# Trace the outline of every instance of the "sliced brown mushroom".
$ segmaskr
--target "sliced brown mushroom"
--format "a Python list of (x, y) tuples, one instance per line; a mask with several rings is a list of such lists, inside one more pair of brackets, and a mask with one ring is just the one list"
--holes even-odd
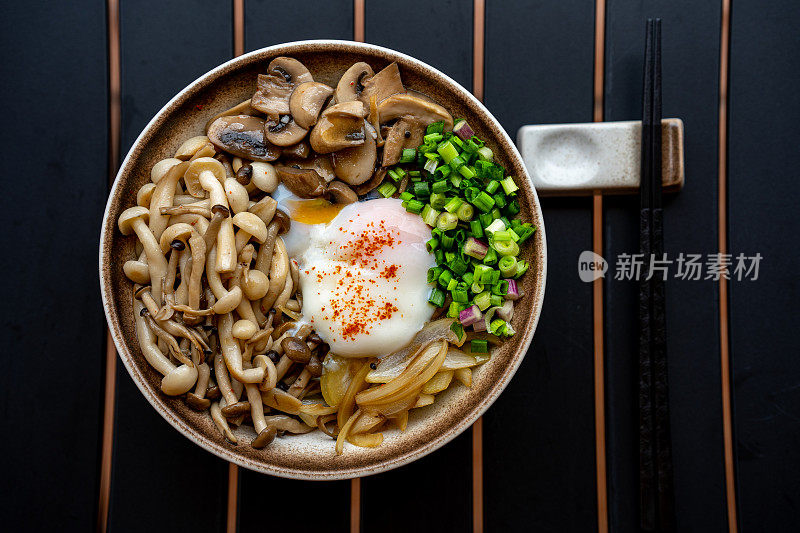
[(320, 113), (325, 103), (333, 93), (333, 89), (327, 85), (317, 82), (312, 81), (299, 84), (294, 89), (289, 102), (290, 112), (295, 121), (300, 127), (308, 129), (316, 123)]
[(358, 100), (364, 88), (364, 81), (374, 76), (374, 72), (368, 64), (363, 62), (358, 62), (351, 66), (342, 76), (336, 87), (335, 96), (337, 102), (341, 103)]
[(257, 113), (257, 111), (253, 109), (249, 98), (233, 107), (219, 113), (210, 119), (206, 124), (205, 129), (207, 133), (211, 124), (217, 119), (224, 116), (245, 115), (252, 115)]
[(276, 146), (284, 147), (294, 145), (302, 141), (308, 133), (307, 129), (301, 127), (296, 123), (290, 114), (281, 115), (277, 118), (269, 118), (265, 124), (265, 135), (268, 141)]
[(236, 156), (256, 161), (271, 161), (277, 159), (280, 155), (280, 150), (268, 142), (265, 137), (265, 121), (261, 118), (245, 115), (238, 115), (234, 116), (224, 116), (215, 120), (208, 128), (208, 136), (211, 142), (220, 149)]
[(415, 148), (423, 144), (425, 132), (425, 125), (412, 116), (403, 116), (392, 127), (385, 141), (383, 152), (383, 157), (382, 166), (387, 167), (398, 163), (402, 154), (403, 149), (408, 148)]
[(311, 158), (301, 159), (290, 159), (286, 161), (286, 166), (296, 167), (306, 169), (313, 169), (328, 183), (336, 178), (330, 154), (320, 154)]
[(364, 144), (366, 135), (363, 117), (367, 114), (362, 102), (353, 101), (332, 106), (324, 110), (317, 125), (313, 128), (310, 137), (311, 146), (318, 153), (328, 153)]
[(289, 101), (295, 86), (307, 82), (313, 82), (313, 78), (309, 71), (301, 62), (289, 57), (278, 57), (269, 64), (266, 75), (259, 75), (257, 81), (257, 89), (251, 100), (251, 106), (255, 109), (271, 116), (281, 115), (290, 113)]
[(378, 105), (387, 98), (393, 95), (406, 92), (402, 82), (399, 69), (397, 63), (393, 62), (370, 78), (364, 81), (364, 89), (360, 95), (360, 100), (368, 107), (371, 98), (375, 95), (375, 100)]
[(300, 142), (294, 145), (289, 146), (282, 148), (282, 156), (290, 158), (298, 158), (303, 159), (308, 157), (311, 153), (311, 147), (309, 141), (305, 139)]
[(282, 182), (293, 193), (301, 198), (311, 198), (321, 196), (325, 190), (325, 182), (319, 174), (314, 169), (301, 169), (283, 166), (277, 166), (276, 170)]
[(354, 190), (344, 183), (338, 180), (335, 180), (329, 184), (328, 183), (327, 193), (335, 199), (336, 203), (345, 204), (353, 203), (358, 201), (358, 196)]
[(453, 126), (453, 119), (449, 112), (442, 106), (414, 95), (408, 94), (395, 94), (382, 101), (378, 106), (378, 111), (381, 123), (385, 123), (394, 119), (406, 116), (410, 116), (426, 126), (437, 121), (444, 121), (445, 130), (451, 130)]
[(377, 156), (377, 150), (376, 143), (372, 128), (368, 123), (365, 123), (365, 129), (366, 133), (364, 143), (360, 146), (338, 151), (332, 155), (334, 170), (337, 177), (349, 185), (358, 185), (363, 183), (370, 179), (373, 174)]
[(368, 193), (378, 187), (383, 181), (387, 172), (387, 168), (381, 168), (376, 171), (368, 181), (356, 187), (354, 187), (354, 191), (359, 195), (364, 195)]

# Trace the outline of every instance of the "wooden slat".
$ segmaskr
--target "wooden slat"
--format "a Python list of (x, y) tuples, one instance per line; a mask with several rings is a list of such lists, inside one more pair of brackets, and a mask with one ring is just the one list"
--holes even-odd
[[(640, 120), (645, 19), (657, 16), (663, 18), (663, 116), (681, 118), (685, 121), (685, 163), (688, 183), (682, 192), (664, 197), (665, 249), (670, 259), (676, 260), (681, 252), (708, 254), (717, 251), (717, 123), (720, 16), (720, 4), (686, 0), (643, 3), (632, 0), (615, 0), (608, 2), (605, 112), (605, 120)], [(666, 286), (669, 375), (677, 530), (719, 531), (725, 517), (722, 423), (719, 356), (718, 288), (714, 281), (684, 281), (673, 278), (678, 268), (673, 264)], [(638, 283), (614, 280), (614, 263), (619, 253), (639, 253), (639, 197), (605, 197), (605, 256), (612, 265), (606, 280), (606, 354), (607, 368), (609, 493), (615, 495), (610, 504), (612, 531), (637, 531), (638, 472), (637, 375), (635, 363), (638, 352)]]
[[(271, 529), (296, 529), (300, 525), (302, 530), (324, 530), (345, 531), (350, 517), (350, 481), (319, 482), (288, 480), (239, 469), (239, 531), (253, 531), (267, 527)], [(268, 1), (246, 0), (245, 5), (245, 50), (249, 51), (282, 42), (322, 38), (353, 39), (353, 0), (339, 0), (321, 3), (309, 0), (291, 1)], [(323, 502), (323, 512), (310, 511), (309, 502)], [(269, 512), (269, 522), (264, 522), (266, 509), (280, 509), (280, 512)]]
[(61, 3), (35, 1), (4, 4), (0, 32), (0, 47), (4, 54), (0, 70), (0, 108), (8, 124), (0, 133), (3, 185), (0, 269), (5, 273), (3, 322), (0, 328), (3, 368), (0, 374), (0, 407), (4, 424), (2, 444), (4, 497), (0, 503), (4, 531), (34, 531), (51, 529), (55, 515), (62, 530), (93, 530), (96, 518), (100, 431), (99, 406), (102, 399), (102, 363), (104, 322), (97, 290), (97, 238), (106, 196), (107, 103), (105, 13), (101, 3), (84, 1)]
[(728, 152), (728, 189), (729, 251), (735, 256), (741, 253), (750, 256), (760, 253), (763, 257), (758, 281), (730, 281), (730, 345), (733, 373), (736, 453), (738, 457), (739, 525), (743, 531), (787, 531), (796, 529), (800, 483), (800, 366), (797, 344), (797, 304), (799, 295), (797, 237), (800, 227), (798, 212), (800, 197), (796, 174), (800, 163), (796, 120), (800, 113), (800, 101), (797, 94), (800, 9), (798, 2), (779, 1), (762, 4), (734, 1), (731, 11)]
[[(548, 276), (544, 307), (532, 346), (511, 384), (484, 417), (484, 459), (485, 523), (489, 531), (545, 530), (570, 531), (590, 531), (597, 528), (592, 358), (593, 350), (592, 286), (579, 281), (576, 259), (581, 250), (592, 250), (591, 198), (551, 198), (542, 200), (548, 243)], [(485, 90), (484, 102), (513, 138), (523, 124), (592, 121), (593, 92), (594, 1), (566, 2), (487, 2)]]
[[(472, 523), (471, 473), (472, 457), (472, 442), (470, 433), (466, 432), (441, 449), (414, 463), (386, 473), (362, 479), (362, 530), (367, 531), (467, 531)], [(415, 0), (400, 3), (386, 2), (366, 2), (366, 41), (395, 49), (424, 61), (439, 69), (469, 89), (472, 85), (473, 73), (472, 69), (473, 45), (471, 38), (473, 23), (473, 0), (442, 1), (433, 3)], [(409, 512), (395, 520), (386, 520), (386, 501), (400, 502), (405, 509), (423, 509), (435, 502), (437, 507), (449, 512)]]
[[(221, 530), (224, 526), (227, 489), (227, 464), (189, 441), (163, 420), (141, 395), (122, 365), (118, 365), (115, 441), (109, 528), (121, 530), (194, 530), (198, 531)], [(198, 2), (190, 9), (179, 3), (166, 3), (149, 0), (141, 2), (122, 2), (120, 15), (122, 66), (122, 133), (123, 155), (147, 122), (172, 96), (197, 77), (232, 56), (232, 4), (209, 1)]]

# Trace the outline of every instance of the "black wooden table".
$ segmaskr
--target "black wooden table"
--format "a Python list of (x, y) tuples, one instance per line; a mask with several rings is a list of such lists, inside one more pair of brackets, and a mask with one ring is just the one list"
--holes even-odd
[(800, 6), (797, 2), (581, 0), (566, 1), (270, 1), (34, 0), (3, 3), (0, 96), (5, 125), (0, 131), (3, 182), (0, 269), (3, 273), (1, 404), (3, 417), (1, 517), (4, 531), (232, 531), (281, 530), (304, 531), (637, 531), (636, 283), (608, 276), (595, 286), (579, 281), (577, 254), (595, 247), (608, 259), (637, 251), (638, 198), (631, 196), (543, 199), (550, 257), (545, 305), (531, 350), (510, 386), (475, 428), (413, 465), (360, 480), (316, 483), (285, 480), (236, 469), (181, 437), (149, 406), (107, 345), (98, 288), (97, 241), (111, 174), (143, 126), (170, 97), (201, 74), (236, 54), (281, 42), (313, 38), (355, 39), (388, 46), (432, 64), (477, 93), (513, 137), (523, 124), (639, 119), (645, 18), (663, 17), (664, 116), (684, 119), (687, 187), (665, 199), (666, 250), (673, 259), (681, 253), (763, 255), (758, 280), (667, 280), (670, 396), (678, 531), (795, 531), (800, 485), (800, 351), (792, 340), (797, 331), (799, 202), (797, 134)]

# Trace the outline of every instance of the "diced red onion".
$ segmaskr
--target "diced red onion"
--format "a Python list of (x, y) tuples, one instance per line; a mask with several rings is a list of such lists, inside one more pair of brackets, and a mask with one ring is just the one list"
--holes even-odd
[(518, 289), (516, 280), (512, 279), (505, 279), (508, 283), (508, 289), (507, 293), (505, 297), (508, 300), (516, 301), (524, 295)]
[(475, 134), (471, 127), (470, 127), (465, 119), (454, 126), (453, 131), (461, 140), (466, 141), (472, 138)]
[(503, 306), (497, 309), (497, 315), (505, 321), (510, 322), (513, 317), (514, 305), (513, 301), (509, 300), (505, 300)]
[(464, 310), (459, 313), (459, 319), (460, 323), (464, 326), (470, 326), (482, 320), (482, 314), (480, 310), (477, 305), (472, 305), (472, 306)]
[(468, 255), (477, 259), (483, 259), (488, 252), (489, 248), (487, 244), (473, 237), (469, 237), (466, 241), (464, 245), (464, 253)]

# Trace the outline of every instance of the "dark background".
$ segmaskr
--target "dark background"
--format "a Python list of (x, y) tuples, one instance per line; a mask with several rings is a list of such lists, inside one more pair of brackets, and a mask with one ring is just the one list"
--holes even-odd
[[(105, 324), (98, 291), (97, 244), (108, 189), (109, 101), (106, 3), (98, 0), (47, 1), (3, 2), (0, 24), (0, 106), (5, 123), (0, 130), (0, 164), (4, 185), (0, 200), (0, 271), (3, 275), (0, 386), (2, 481), (1, 515), (4, 531), (88, 531), (97, 525), (105, 361)], [(738, 528), (744, 531), (795, 531), (800, 493), (800, 353), (795, 342), (798, 316), (798, 141), (800, 49), (800, 6), (795, 2), (732, 2), (728, 94), (720, 95), (721, 2), (607, 0), (605, 23), (605, 120), (627, 120), (639, 118), (644, 20), (650, 15), (663, 17), (664, 116), (684, 119), (686, 188), (665, 200), (666, 252), (717, 253), (719, 205), (728, 212), (728, 251), (764, 256), (758, 281), (729, 282), (729, 318)], [(591, 248), (592, 215), (590, 198), (543, 199), (549, 257), (546, 303), (531, 350), (508, 389), (484, 417), (484, 521), (487, 531), (590, 531), (597, 528), (595, 464), (591, 285), (582, 283), (576, 273), (577, 254)], [(486, 1), (484, 102), (513, 137), (522, 124), (592, 121), (595, 4), (592, 0)], [(727, 531), (720, 353), (719, 285), (712, 281), (670, 281), (667, 285), (669, 367), (678, 531)], [(117, 531), (220, 531), (225, 529), (228, 465), (178, 434), (146, 403), (120, 364), (117, 368), (109, 529)], [(181, 88), (234, 54), (232, 2), (123, 0), (120, 5), (122, 156), (149, 119)], [(472, 447), (468, 432), (415, 464), (361, 481), (362, 531), (465, 531), (472, 528)], [(608, 279), (604, 283), (608, 494), (611, 531), (637, 530), (636, 381), (636, 284)], [(396, 49), (428, 62), (471, 89), (473, 1), (465, 0), (382, 2), (366, 0), (366, 41)], [(350, 482), (293, 482), (240, 470), (238, 520), (240, 531), (273, 528), (348, 530)], [(353, 1), (245, 1), (245, 51), (281, 42), (313, 38), (353, 39)], [(637, 197), (605, 198), (603, 235), (605, 258), (637, 251)], [(727, 95), (727, 195), (719, 198), (720, 101)]]

